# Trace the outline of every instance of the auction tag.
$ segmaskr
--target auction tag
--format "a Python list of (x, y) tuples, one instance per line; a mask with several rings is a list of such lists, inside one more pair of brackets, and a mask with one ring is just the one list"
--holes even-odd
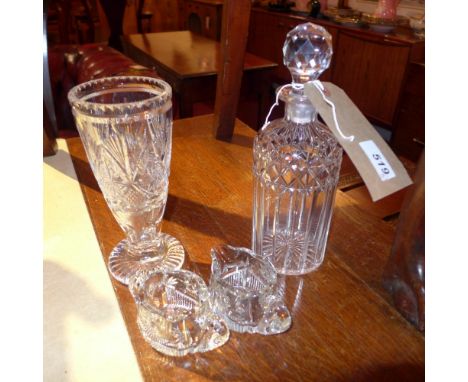
[[(318, 112), (350, 158), (364, 181), (373, 201), (381, 199), (410, 185), (412, 181), (403, 165), (385, 141), (341, 88), (329, 82), (322, 82), (323, 90), (319, 90), (314, 83), (308, 83), (304, 86), (305, 93)], [(334, 105), (336, 116), (334, 116), (332, 104)]]
[(388, 163), (385, 157), (375, 143), (371, 140), (366, 140), (368, 141), (359, 142), (359, 144), (366, 154), (376, 171), (382, 181), (394, 178), (396, 176), (392, 168)]

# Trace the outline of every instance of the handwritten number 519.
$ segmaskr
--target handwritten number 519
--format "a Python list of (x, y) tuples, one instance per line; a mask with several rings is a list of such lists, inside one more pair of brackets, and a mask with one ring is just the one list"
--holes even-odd
[[(377, 164), (380, 166), (386, 166), (386, 163), (382, 161), (379, 161), (382, 159), (380, 155), (378, 154), (372, 154), (372, 156), (377, 162), (378, 160)], [(382, 167), (381, 170), (384, 174), (389, 174), (390, 172), (388, 168), (386, 167)]]

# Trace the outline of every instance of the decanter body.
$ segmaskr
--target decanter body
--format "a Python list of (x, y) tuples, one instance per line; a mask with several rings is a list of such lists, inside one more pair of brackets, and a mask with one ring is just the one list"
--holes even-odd
[[(342, 149), (337, 140), (326, 126), (317, 120), (316, 111), (299, 86), (287, 92), (283, 91), (280, 96), (286, 102), (284, 118), (272, 121), (254, 139), (254, 193), (252, 246), (255, 253), (269, 259), (279, 274), (298, 275), (307, 273), (319, 267), (324, 257), (342, 158)], [(304, 52), (308, 50), (317, 54), (317, 34), (328, 39), (330, 35), (322, 28), (309, 23), (298, 26), (289, 33), (285, 45), (285, 64), (290, 64), (293, 59), (286, 47)], [(307, 81), (315, 78), (328, 66), (329, 58), (316, 66), (308, 55), (303, 55), (300, 59), (309, 67), (303, 66), (304, 72), (299, 74)], [(324, 47), (330, 49), (329, 56), (331, 56), (331, 38)], [(298, 78), (292, 70), (294, 82), (299, 84)], [(300, 31), (302, 40), (294, 39)], [(299, 68), (301, 63), (294, 62), (295, 69)], [(310, 71), (314, 64), (318, 69)], [(308, 78), (304, 73), (311, 74)]]

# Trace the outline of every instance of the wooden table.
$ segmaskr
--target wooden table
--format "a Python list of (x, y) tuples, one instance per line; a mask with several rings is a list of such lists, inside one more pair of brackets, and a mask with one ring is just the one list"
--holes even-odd
[[(216, 41), (193, 33), (189, 31), (178, 31), (122, 36), (126, 55), (143, 65), (154, 68), (171, 86), (177, 98), (179, 107), (179, 116), (183, 118), (193, 116), (193, 103), (198, 102), (213, 101), (215, 97), (217, 74), (219, 70), (220, 52), (220, 44)], [(263, 118), (268, 106), (269, 101), (268, 92), (268, 75), (278, 64), (246, 52), (244, 62), (244, 75), (241, 94), (256, 94), (258, 98), (259, 116)]]
[[(355, 206), (354, 201), (343, 192), (338, 191), (330, 235), (324, 263), (318, 270), (302, 277), (289, 277), (280, 279), (285, 291), (287, 305), (293, 315), (293, 325), (287, 333), (273, 336), (266, 336), (232, 333), (227, 344), (211, 352), (177, 358), (166, 357), (152, 349), (141, 336), (136, 325), (136, 309), (127, 287), (114, 280), (113, 285), (143, 377), (148, 381), (417, 381), (424, 379), (424, 336), (415, 329), (395, 310), (381, 284), (381, 275), (389, 253), (394, 234), (392, 226)], [(211, 135), (212, 115), (174, 121), (172, 162), (168, 201), (163, 224), (163, 231), (173, 235), (182, 242), (186, 250), (186, 268), (198, 271), (207, 282), (210, 270), (210, 247), (223, 242), (241, 246), (250, 246), (251, 235), (252, 181), (252, 139), (255, 133), (240, 121), (236, 123), (235, 132), (231, 143), (214, 140)], [(105, 262), (112, 248), (124, 235), (109, 211), (89, 166), (80, 139), (74, 138), (67, 141)]]

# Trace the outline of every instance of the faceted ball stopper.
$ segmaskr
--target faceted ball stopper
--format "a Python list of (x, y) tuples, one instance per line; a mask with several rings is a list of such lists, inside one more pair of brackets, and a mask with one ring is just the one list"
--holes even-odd
[(332, 36), (322, 27), (309, 22), (297, 26), (288, 33), (283, 48), (284, 64), (290, 70), (292, 77), (294, 83), (305, 83), (317, 79), (323, 71), (325, 71), (329, 66), (333, 52), (332, 47)]

